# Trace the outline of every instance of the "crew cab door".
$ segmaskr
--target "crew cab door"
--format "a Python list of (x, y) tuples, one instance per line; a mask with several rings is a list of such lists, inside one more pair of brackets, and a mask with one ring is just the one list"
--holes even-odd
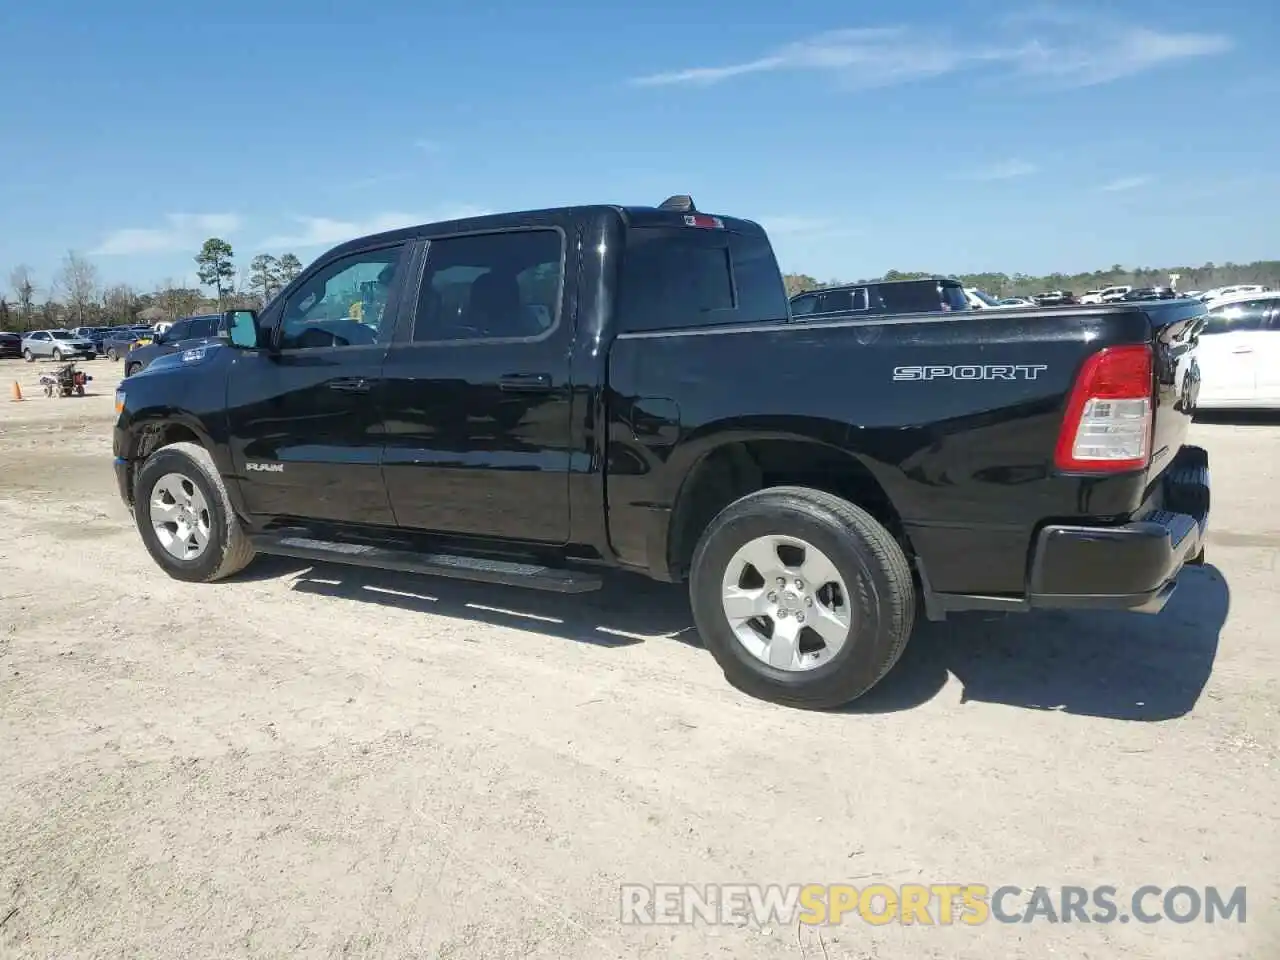
[(1259, 404), (1274, 406), (1280, 403), (1280, 297), (1272, 297), (1268, 299), (1268, 308), (1264, 321), (1263, 329), (1257, 335), (1258, 346), (1255, 355), (1257, 360), (1255, 397)]
[(380, 464), (382, 449), (382, 365), (398, 316), (407, 263), (407, 244), (392, 244), (319, 261), (263, 314), (260, 323), (273, 348), (240, 352), (229, 374), (227, 404), (232, 458), (247, 509), (256, 516), (369, 524), (393, 524)]
[(1199, 403), (1205, 406), (1218, 405), (1244, 405), (1254, 401), (1257, 394), (1260, 355), (1267, 350), (1265, 319), (1271, 301), (1260, 299), (1222, 305), (1209, 312), (1207, 325), (1200, 335), (1197, 356), (1201, 377)]
[(569, 357), (573, 334), (572, 293), (576, 279), (576, 253), (568, 258), (565, 227), (548, 220), (545, 226), (435, 238), (429, 242), (413, 315), (389, 350), (385, 366), (385, 451), (382, 465), (397, 524), (433, 532), (560, 544), (569, 539), (572, 388)]

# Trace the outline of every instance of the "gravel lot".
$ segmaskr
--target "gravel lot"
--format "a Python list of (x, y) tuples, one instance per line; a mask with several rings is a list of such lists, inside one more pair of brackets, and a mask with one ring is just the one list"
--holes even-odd
[[(971, 616), (922, 627), (890, 679), (850, 711), (816, 715), (753, 702), (731, 689), (695, 639), (683, 590), (619, 576), (603, 593), (575, 598), (265, 559), (228, 584), (194, 586), (167, 579), (150, 560), (115, 492), (109, 456), (115, 364), (89, 362), (91, 396), (48, 400), (34, 388), (43, 365), (0, 362), (0, 856), (0, 957), (382, 957), (501, 958), (715, 957), (902, 958), (1274, 958), (1280, 955), (1279, 735), (1280, 425), (1260, 419), (1195, 425), (1193, 439), (1209, 447), (1216, 486), (1207, 566), (1190, 572), (1162, 615)], [(1249, 886), (1247, 923), (872, 926), (855, 919), (825, 930), (744, 926), (621, 926), (620, 883), (881, 882), (1116, 885), (1122, 898), (1143, 884)], [(7, 402), (15, 378), (29, 399)]]

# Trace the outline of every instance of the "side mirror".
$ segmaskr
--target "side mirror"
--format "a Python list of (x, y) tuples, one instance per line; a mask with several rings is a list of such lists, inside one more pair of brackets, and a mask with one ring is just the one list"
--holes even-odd
[(258, 344), (257, 310), (234, 310), (224, 312), (217, 331), (217, 339), (224, 344), (241, 349), (256, 349)]

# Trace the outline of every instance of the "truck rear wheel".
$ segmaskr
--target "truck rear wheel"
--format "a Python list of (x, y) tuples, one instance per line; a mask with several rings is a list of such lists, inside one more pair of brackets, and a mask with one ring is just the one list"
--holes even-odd
[(182, 442), (162, 447), (146, 460), (139, 472), (135, 488), (135, 519), (144, 543), (152, 558), (173, 578), (193, 582), (210, 582), (234, 575), (250, 563), (255, 553), (233, 510), (223, 482), (208, 451), (196, 443)]
[(689, 590), (695, 622), (702, 638), (732, 684), (752, 696), (792, 706), (821, 710), (853, 701), (876, 685), (898, 660), (912, 631), (915, 609), (915, 589), (908, 561), (896, 539), (866, 511), (834, 495), (802, 487), (773, 487), (744, 496), (723, 510), (707, 528), (694, 553)]

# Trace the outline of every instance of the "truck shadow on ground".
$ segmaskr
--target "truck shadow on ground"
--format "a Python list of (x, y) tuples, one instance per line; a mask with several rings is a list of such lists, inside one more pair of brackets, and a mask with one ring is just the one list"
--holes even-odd
[(1128, 613), (1043, 611), (1025, 614), (961, 614), (940, 623), (920, 622), (901, 660), (879, 686), (844, 709), (851, 713), (877, 713), (908, 709), (934, 697), (953, 674), (963, 685), (961, 703), (975, 701), (1119, 720), (1156, 722), (1183, 716), (1195, 707), (1212, 672), (1220, 637), (1230, 606), (1230, 589), (1220, 570), (1208, 565), (1185, 569), (1166, 608), (1155, 616)]
[[(902, 712), (934, 699), (953, 675), (963, 684), (962, 703), (975, 701), (1118, 720), (1157, 721), (1183, 716), (1195, 706), (1211, 674), (1230, 601), (1229, 585), (1214, 566), (1185, 569), (1173, 597), (1159, 615), (1052, 611), (1005, 615), (963, 614), (938, 624), (920, 620), (901, 660), (877, 687), (842, 711), (855, 714)], [(470, 620), (608, 648), (665, 640), (702, 646), (694, 629), (684, 586), (656, 583), (631, 574), (609, 574), (600, 592), (565, 596), (447, 579), (263, 557), (238, 579), (270, 579), (292, 574), (294, 591)]]
[(297, 592), (348, 599), (469, 620), (490, 625), (527, 630), (558, 638), (607, 647), (626, 646), (652, 640), (676, 640), (700, 647), (683, 587), (655, 582), (633, 574), (606, 572), (604, 589), (583, 594), (567, 595), (503, 586), (330, 564), (263, 556), (239, 578), (272, 579), (284, 575), (295, 575), (292, 586)]

